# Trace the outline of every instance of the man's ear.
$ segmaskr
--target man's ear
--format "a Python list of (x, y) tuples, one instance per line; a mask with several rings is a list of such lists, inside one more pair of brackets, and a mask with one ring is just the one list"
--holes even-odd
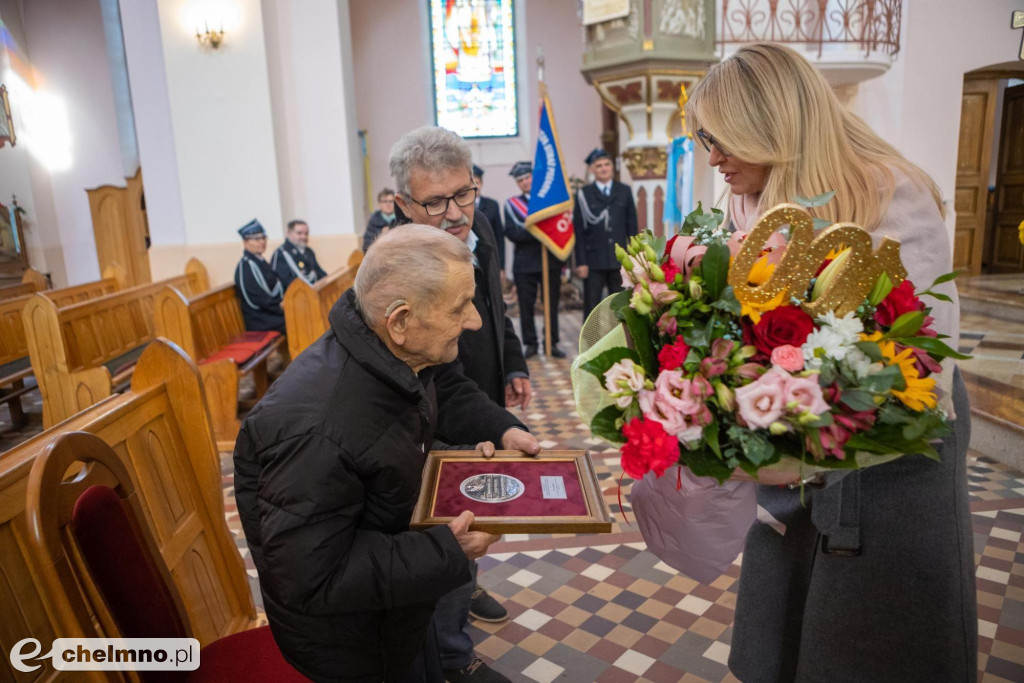
[(404, 197), (404, 196), (397, 194), (394, 196), (396, 205), (401, 209), (403, 214), (409, 217), (408, 205)]
[(386, 327), (389, 335), (393, 343), (400, 346), (404, 344), (411, 318), (411, 309), (407, 303), (403, 303), (392, 311), (386, 320)]

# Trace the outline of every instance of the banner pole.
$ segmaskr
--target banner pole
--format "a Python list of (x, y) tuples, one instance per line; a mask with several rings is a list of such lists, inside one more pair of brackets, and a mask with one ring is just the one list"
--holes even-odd
[[(548, 264), (548, 249), (542, 245), (542, 277), (543, 299), (543, 315), (545, 335), (544, 344), (546, 359), (551, 360), (552, 341), (551, 343), (552, 332), (550, 302), (550, 282)], [(553, 313), (557, 317), (557, 310)]]

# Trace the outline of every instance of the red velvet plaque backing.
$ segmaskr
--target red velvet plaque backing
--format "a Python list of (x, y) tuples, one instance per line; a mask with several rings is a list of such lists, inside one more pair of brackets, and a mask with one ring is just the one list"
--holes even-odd
[[(437, 517), (457, 517), (463, 510), (471, 510), (476, 516), (497, 517), (507, 516), (512, 517), (583, 516), (589, 515), (581, 487), (575, 461), (552, 461), (538, 460), (509, 462), (495, 459), (484, 461), (443, 461), (439, 464), (438, 485), (432, 516)], [(525, 485), (525, 492), (519, 497), (508, 502), (492, 503), (477, 501), (465, 496), (460, 489), (462, 482), (472, 476), (487, 473), (505, 474), (516, 478)], [(565, 487), (566, 499), (544, 499), (540, 476), (561, 477)]]

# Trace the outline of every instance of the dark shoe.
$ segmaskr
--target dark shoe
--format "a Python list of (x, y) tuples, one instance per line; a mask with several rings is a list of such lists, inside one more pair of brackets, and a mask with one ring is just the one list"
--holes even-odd
[(556, 345), (553, 345), (551, 351), (551, 356), (554, 358), (566, 358), (566, 353), (562, 350)]
[(471, 664), (462, 669), (445, 670), (444, 674), (448, 683), (511, 683), (510, 679), (501, 674), (490, 667), (480, 658), (476, 658)]
[(528, 359), (537, 355), (538, 351), (537, 345), (530, 344), (525, 346), (524, 351), (524, 358)]
[(481, 621), (495, 623), (503, 621), (508, 618), (508, 612), (500, 603), (487, 593), (483, 588), (477, 587), (472, 595), (469, 613), (471, 617)]

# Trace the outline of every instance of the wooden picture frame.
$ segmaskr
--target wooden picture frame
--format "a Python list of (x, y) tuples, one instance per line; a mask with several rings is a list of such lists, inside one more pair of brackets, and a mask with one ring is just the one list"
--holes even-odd
[[(463, 509), (471, 509), (476, 517), (471, 529), (493, 533), (607, 533), (612, 531), (612, 520), (588, 451), (544, 451), (537, 456), (527, 456), (518, 451), (496, 451), (493, 458), (483, 458), (474, 451), (438, 451), (429, 453), (423, 471), (420, 496), (413, 512), (410, 529), (419, 530), (451, 522)], [(497, 491), (497, 500), (486, 499), (491, 489)], [(552, 514), (536, 514), (540, 507)], [(502, 488), (510, 478), (509, 491)], [(467, 487), (478, 487), (477, 491), (467, 491)]]
[(9, 143), (13, 147), (16, 143), (16, 137), (8, 95), (7, 89), (5, 85), (0, 85), (0, 108), (2, 108), (2, 112), (0, 112), (0, 149), (5, 143)]

